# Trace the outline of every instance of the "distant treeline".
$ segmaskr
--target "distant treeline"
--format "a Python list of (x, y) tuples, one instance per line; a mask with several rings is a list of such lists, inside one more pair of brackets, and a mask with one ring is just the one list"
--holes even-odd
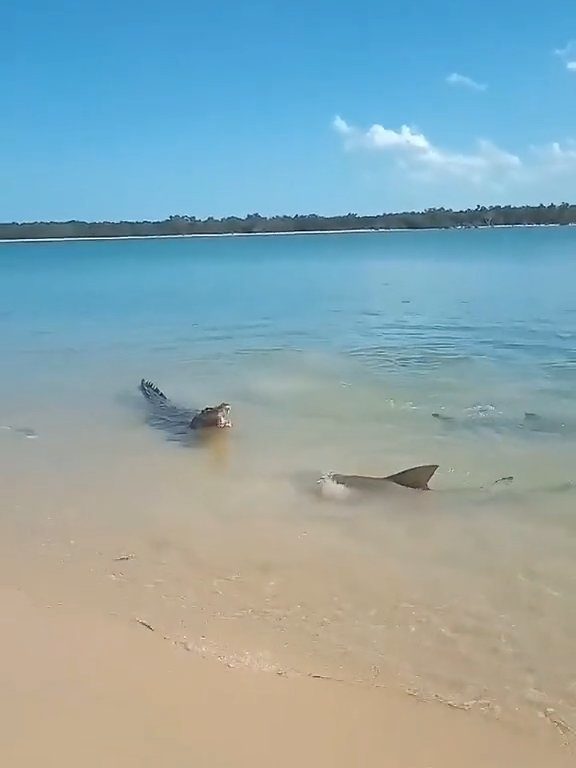
[(456, 211), (444, 208), (432, 208), (417, 212), (388, 213), (366, 216), (351, 213), (340, 216), (326, 217), (313, 214), (305, 215), (264, 217), (256, 213), (243, 218), (235, 217), (198, 219), (193, 216), (177, 215), (162, 221), (85, 222), (81, 221), (55, 222), (8, 223), (0, 224), (0, 239), (12, 240), (25, 239), (102, 237), (107, 238), (122, 237), (174, 235), (276, 233), (345, 230), (386, 230), (390, 229), (465, 228), (511, 225), (563, 225), (576, 224), (576, 205), (562, 203), (558, 205), (477, 207), (473, 209)]

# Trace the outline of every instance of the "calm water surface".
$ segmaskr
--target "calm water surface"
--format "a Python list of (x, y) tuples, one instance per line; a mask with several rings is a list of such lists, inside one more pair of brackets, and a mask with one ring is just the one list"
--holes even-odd
[[(72, 600), (88, 590), (94, 603), (130, 612), (137, 606), (171, 633), (208, 652), (254, 664), (385, 684), (530, 723), (556, 720), (576, 729), (576, 491), (572, 491), (576, 453), (576, 231), (569, 229), (499, 230), (98, 242), (0, 244), (0, 427), (4, 580), (41, 578)], [(226, 443), (197, 449), (167, 430), (150, 428), (136, 386), (142, 376), (152, 378), (178, 402), (193, 407), (226, 400), (232, 403), (235, 428)], [(327, 470), (384, 474), (421, 462), (441, 464), (431, 495), (405, 494), (369, 501), (317, 493), (314, 479)], [(137, 556), (112, 573), (105, 571), (113, 553), (129, 545)], [(496, 478), (513, 475), (513, 484), (489, 487)]]

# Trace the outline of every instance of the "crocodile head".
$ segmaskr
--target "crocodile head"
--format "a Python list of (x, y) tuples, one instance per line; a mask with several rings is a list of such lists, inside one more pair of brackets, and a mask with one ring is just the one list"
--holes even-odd
[(221, 403), (218, 405), (204, 408), (199, 413), (195, 415), (190, 424), (191, 429), (216, 428), (228, 428), (232, 426), (230, 418), (231, 406), (227, 403)]

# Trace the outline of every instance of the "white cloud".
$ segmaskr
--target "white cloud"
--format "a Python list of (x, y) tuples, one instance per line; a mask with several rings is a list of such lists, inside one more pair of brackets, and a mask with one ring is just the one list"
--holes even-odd
[(469, 77), (455, 72), (454, 72), (446, 77), (446, 83), (452, 86), (458, 86), (478, 91), (485, 91), (488, 85), (480, 83)]
[(352, 131), (351, 127), (339, 116), (336, 116), (333, 121), (333, 128), (339, 133), (343, 135), (349, 135)]
[[(346, 150), (369, 156), (369, 186), (380, 186), (382, 194), (387, 194), (387, 190), (394, 189), (394, 206), (401, 198), (407, 208), (441, 204), (452, 206), (475, 204), (480, 200), (486, 203), (538, 203), (542, 200), (570, 199), (576, 182), (576, 138), (525, 147), (522, 151), (508, 151), (485, 139), (475, 141), (465, 152), (438, 145), (418, 129), (405, 125), (396, 130), (375, 124), (367, 128), (360, 128), (339, 117), (333, 121), (333, 128), (339, 135)], [(375, 162), (377, 157), (382, 158), (382, 163)]]
[(408, 126), (403, 124), (398, 132), (378, 124), (373, 125), (364, 133), (349, 124), (338, 115), (333, 120), (333, 128), (343, 136), (348, 137), (348, 147), (363, 147), (369, 149), (380, 149), (410, 147), (417, 149), (427, 149), (430, 145), (425, 137)]
[(563, 144), (559, 142), (552, 142), (546, 145), (539, 147), (531, 147), (531, 152), (534, 160), (554, 172), (563, 172), (576, 170), (576, 141), (568, 141)]
[(484, 140), (479, 140), (472, 151), (465, 153), (451, 151), (436, 146), (422, 133), (407, 125), (402, 125), (399, 130), (390, 129), (376, 123), (364, 131), (349, 124), (339, 116), (333, 121), (333, 127), (344, 139), (344, 145), (348, 150), (360, 149), (384, 152), (392, 156), (402, 168), (413, 171), (420, 175), (444, 175), (459, 176), (478, 182), (491, 175), (507, 173), (519, 169), (522, 163), (519, 157), (500, 148), (491, 142)]
[(554, 54), (562, 60), (567, 70), (571, 72), (576, 72), (576, 41), (570, 40), (564, 48), (555, 49)]
[(420, 133), (415, 132), (413, 129), (406, 125), (402, 125), (399, 131), (384, 128), (382, 125), (375, 124), (368, 129), (365, 139), (368, 145), (377, 148), (383, 149), (395, 147), (400, 147), (413, 148), (419, 150), (427, 150), (429, 146), (428, 140)]

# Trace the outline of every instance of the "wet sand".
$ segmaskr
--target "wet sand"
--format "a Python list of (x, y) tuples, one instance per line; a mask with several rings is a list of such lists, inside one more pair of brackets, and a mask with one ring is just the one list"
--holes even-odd
[[(256, 454), (248, 435), (239, 434), (244, 450), (232, 450), (226, 472), (212, 456), (165, 443), (142, 424), (133, 432), (114, 432), (114, 443), (107, 434), (108, 421), (79, 429), (75, 420), (69, 436), (41, 424), (37, 440), (6, 434), (0, 489), (0, 586), (23, 592), (40, 608), (132, 628), (137, 617), (154, 626), (154, 636), (166, 637), (188, 656), (239, 667), (258, 678), (307, 681), (314, 676), (342, 680), (342, 690), (383, 691), (401, 702), (427, 701), (446, 712), (500, 733), (515, 733), (518, 743), (550, 745), (551, 761), (566, 739), (574, 742), (573, 579), (572, 496), (560, 494), (548, 511), (546, 528), (541, 525), (540, 498), (489, 495), (477, 504), (439, 493), (361, 505), (320, 500), (292, 480), (298, 464), (265, 441)], [(41, 650), (38, 663), (54, 666), (44, 654), (45, 631), (27, 631)], [(168, 708), (173, 698), (167, 687), (160, 700)], [(304, 444), (298, 458), (307, 453), (316, 454)]]
[(419, 701), (382, 689), (300, 677), (286, 677), (243, 669), (235, 669), (196, 654), (137, 623), (35, 604), (21, 591), (0, 589), (0, 722), (0, 755), (3, 764), (16, 768), (81, 765), (85, 768), (181, 766), (292, 766), (298, 764), (328, 766), (462, 767), (572, 766), (574, 754), (556, 740), (533, 739), (462, 712)]

